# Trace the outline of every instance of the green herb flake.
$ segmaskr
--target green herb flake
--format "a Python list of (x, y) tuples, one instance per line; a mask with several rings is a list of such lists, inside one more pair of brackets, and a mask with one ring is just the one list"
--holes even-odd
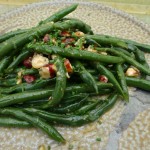
[(101, 141), (101, 138), (97, 137), (99, 138), (96, 138), (96, 141)]

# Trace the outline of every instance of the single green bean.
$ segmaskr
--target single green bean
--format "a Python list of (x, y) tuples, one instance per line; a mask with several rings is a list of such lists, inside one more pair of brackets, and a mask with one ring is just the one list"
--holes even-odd
[(84, 82), (88, 85), (92, 87), (93, 87), (93, 90), (94, 88), (97, 94), (98, 92), (98, 88), (96, 84), (96, 82), (92, 75), (87, 71), (80, 61), (76, 60), (75, 60), (73, 64), (77, 73), (78, 73), (80, 77), (83, 81)]
[(102, 37), (109, 39), (107, 40), (111, 40), (110, 41), (115, 39), (115, 40), (119, 41), (123, 42), (122, 41), (128, 44), (128, 48), (131, 48), (131, 46), (136, 46), (137, 47), (143, 51), (148, 52), (150, 52), (150, 45), (146, 44), (139, 43), (135, 41), (127, 39), (125, 39), (117, 37), (113, 37), (109, 35), (96, 35), (99, 37), (104, 38)]
[(9, 64), (12, 60), (12, 56), (7, 56), (3, 58), (0, 62), (0, 74), (3, 74), (5, 69), (7, 68)]
[(65, 94), (62, 100), (61, 104), (64, 105), (68, 105), (73, 103), (78, 102), (82, 99), (84, 99), (87, 95), (87, 93), (82, 93), (74, 94), (70, 93), (72, 94), (69, 93), (69, 95)]
[[(92, 31), (90, 26), (81, 20), (76, 18), (63, 18), (62, 21), (70, 21), (68, 20), (72, 21), (70, 20), (75, 21), (83, 22), (81, 23), (85, 25), (82, 27), (82, 31), (87, 34), (93, 34), (93, 31)], [(74, 35), (73, 36), (74, 38)]]
[(0, 86), (5, 87), (15, 86), (17, 82), (17, 79), (16, 78), (12, 78), (10, 79), (1, 79), (0, 82)]
[(129, 52), (125, 49), (116, 47), (113, 49), (116, 50), (120, 51), (126, 55), (133, 58), (134, 60), (135, 58), (135, 56), (133, 52)]
[(10, 115), (22, 120), (24, 120), (30, 123), (34, 126), (41, 129), (44, 132), (50, 137), (55, 140), (59, 142), (63, 142), (64, 144), (65, 140), (61, 135), (54, 127), (47, 123), (42, 119), (39, 117), (30, 115), (24, 112), (20, 109), (14, 108), (3, 108), (5, 109), (0, 109), (0, 114), (6, 115)]
[(68, 113), (73, 112), (80, 108), (81, 106), (82, 108), (82, 106), (86, 101), (89, 95), (87, 93), (86, 97), (85, 97), (79, 101), (75, 103), (67, 105), (67, 106), (58, 107), (57, 109), (57, 107), (51, 110), (54, 112), (59, 113)]
[(21, 34), (26, 32), (30, 29), (17, 29), (17, 30), (6, 33), (2, 35), (0, 35), (0, 43), (6, 40), (19, 34)]
[(43, 21), (40, 22), (39, 25), (44, 24), (48, 22), (52, 22), (50, 21), (56, 22), (60, 20), (65, 16), (72, 12), (77, 8), (78, 4), (72, 4), (72, 5), (61, 10), (55, 13)]
[(119, 81), (123, 91), (125, 100), (128, 101), (129, 101), (129, 94), (127, 85), (124, 72), (121, 64), (117, 64), (116, 67), (116, 69)]
[(24, 128), (28, 128), (33, 126), (29, 123), (25, 121), (20, 120), (12, 117), (4, 116), (0, 116), (0, 126), (5, 127), (11, 127)]
[(59, 56), (55, 56), (55, 62), (57, 70), (56, 75), (56, 83), (55, 88), (52, 94), (52, 97), (51, 97), (49, 102), (45, 105), (44, 104), (42, 108), (44, 109), (48, 109), (47, 108), (55, 106), (60, 103), (61, 99), (63, 98), (66, 87), (66, 78), (67, 80), (66, 73), (66, 69), (64, 65), (64, 60)]
[(74, 58), (79, 59), (88, 60), (104, 62), (109, 63), (120, 63), (124, 61), (125, 60), (120, 57), (111, 56), (107, 55), (107, 56), (104, 55), (91, 52), (88, 51), (78, 50), (74, 48), (69, 48), (65, 49), (55, 46), (54, 46), (49, 47), (49, 45), (33, 44), (28, 44), (27, 48), (32, 51), (38, 52), (46, 54), (58, 54), (64, 57)]
[(86, 113), (94, 108), (100, 103), (102, 103), (102, 101), (101, 100), (97, 100), (93, 102), (85, 105), (76, 111), (75, 110), (75, 114), (80, 115), (82, 115)]
[(127, 49), (128, 48), (128, 44), (125, 42), (121, 40), (119, 40), (116, 38), (109, 38), (104, 36), (94, 35), (85, 35), (85, 39), (91, 39), (95, 41), (101, 45), (107, 46), (111, 46), (124, 48)]
[(15, 58), (16, 59), (12, 61), (14, 62), (10, 63), (10, 64), (5, 71), (5, 73), (9, 73), (13, 71), (17, 66), (19, 64), (32, 53), (28, 51), (23, 51)]
[(142, 89), (143, 90), (150, 91), (150, 81), (145, 79), (136, 78), (130, 77), (126, 77), (126, 81), (128, 86), (136, 87)]

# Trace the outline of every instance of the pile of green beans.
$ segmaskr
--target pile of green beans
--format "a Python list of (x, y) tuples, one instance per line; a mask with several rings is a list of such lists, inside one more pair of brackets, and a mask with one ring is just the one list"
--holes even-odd
[[(72, 18), (63, 18), (76, 9), (78, 5), (74, 4), (57, 12), (45, 20), (41, 21), (37, 26), (27, 29), (20, 29), (6, 33), (0, 36), (0, 126), (25, 128), (34, 127), (39, 128), (51, 138), (59, 142), (66, 143), (65, 139), (55, 128), (56, 123), (68, 126), (80, 126), (95, 121), (106, 112), (113, 107), (120, 97), (127, 102), (129, 101), (129, 95), (128, 86), (136, 87), (142, 90), (150, 91), (150, 81), (146, 79), (150, 74), (149, 66), (145, 58), (145, 52), (150, 52), (150, 45), (142, 44), (131, 40), (114, 37), (107, 35), (98, 35), (94, 34), (90, 26), (80, 20)], [(33, 65), (33, 60), (37, 55), (47, 61), (37, 68)], [(46, 76), (42, 76), (45, 70), (47, 70)], [(105, 99), (101, 99), (101, 95), (105, 95)], [(42, 62), (40, 61), (36, 63), (38, 65)]]

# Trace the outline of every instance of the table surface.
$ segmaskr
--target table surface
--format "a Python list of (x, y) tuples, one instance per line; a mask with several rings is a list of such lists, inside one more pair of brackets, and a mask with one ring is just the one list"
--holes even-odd
[[(118, 9), (130, 14), (134, 16), (140, 20), (148, 24), (150, 24), (150, 0), (85, 0), (88, 1), (100, 3), (111, 6)], [(0, 15), (14, 9), (22, 6), (26, 4), (38, 2), (44, 1), (46, 0), (0, 0)]]

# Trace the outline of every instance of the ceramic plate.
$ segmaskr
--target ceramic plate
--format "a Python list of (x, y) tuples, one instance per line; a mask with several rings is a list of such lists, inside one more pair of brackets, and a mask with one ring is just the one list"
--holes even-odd
[[(0, 150), (37, 150), (40, 145), (51, 146), (51, 150), (65, 150), (69, 149), (78, 150), (104, 150), (102, 149), (112, 150), (121, 149), (119, 150), (134, 149), (141, 149), (145, 150), (148, 149), (148, 141), (150, 141), (150, 125), (149, 127), (150, 113), (149, 109), (150, 104), (149, 100), (150, 94), (143, 91), (137, 90), (133, 87), (130, 91), (130, 101), (127, 105), (123, 101), (119, 101), (112, 109), (104, 115), (97, 121), (81, 127), (74, 128), (61, 126), (57, 126), (57, 128), (64, 137), (66, 138), (67, 142), (65, 145), (60, 144), (50, 139), (39, 130), (34, 128), (30, 129), (6, 128), (0, 128)], [(79, 5), (76, 11), (75, 11), (68, 16), (78, 18), (84, 21), (91, 26), (94, 32), (101, 34), (105, 34), (131, 39), (143, 43), (149, 43), (150, 39), (150, 31), (148, 26), (137, 20), (133, 17), (118, 10), (100, 4), (81, 1), (78, 1)], [(71, 4), (76, 2), (74, 1), (66, 1), (60, 0), (62, 1), (51, 1), (31, 4), (2, 15), (0, 18), (0, 34), (19, 28), (28, 28), (36, 25), (39, 21), (44, 19), (60, 9)], [(149, 56), (146, 55), (148, 61), (150, 62)], [(101, 141), (98, 141), (97, 138), (101, 138)]]

